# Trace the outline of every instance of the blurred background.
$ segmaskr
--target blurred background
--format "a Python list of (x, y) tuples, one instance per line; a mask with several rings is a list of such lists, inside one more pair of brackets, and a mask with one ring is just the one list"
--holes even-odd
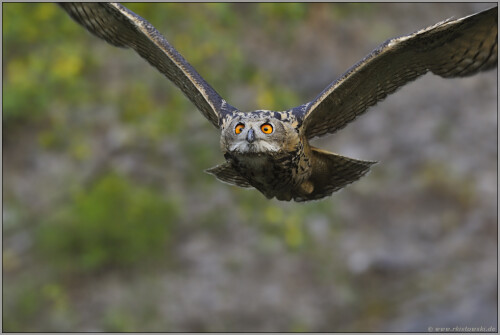
[[(427, 331), (428, 327), (497, 327), (497, 70), (464, 79), (443, 79), (428, 75), (404, 87), (338, 133), (315, 141), (312, 145), (355, 158), (379, 161), (367, 176), (323, 201), (302, 204), (267, 200), (261, 193), (221, 183), (203, 170), (224, 162), (219, 147), (219, 133), (176, 87), (132, 51), (115, 48), (87, 33), (54, 4), (3, 3), (3, 330), (21, 332), (108, 331), (283, 331), (315, 332)], [(287, 109), (313, 99), (331, 82), (386, 39), (406, 34), (450, 17), (461, 17), (494, 6), (480, 3), (398, 4), (259, 3), (130, 4), (126, 6), (151, 22), (229, 103), (240, 109)]]

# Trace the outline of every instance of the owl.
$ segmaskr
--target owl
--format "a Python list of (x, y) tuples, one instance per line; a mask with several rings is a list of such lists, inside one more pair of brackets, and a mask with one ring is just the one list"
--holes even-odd
[(249, 111), (240, 111), (225, 101), (149, 22), (117, 3), (60, 3), (61, 7), (75, 20), (93, 34), (115, 46), (131, 48), (174, 83), (221, 133), (221, 148), (226, 161), (206, 171), (222, 181), (240, 187), (257, 189), (267, 197), (285, 201), (307, 201), (321, 199), (357, 180), (368, 172), (374, 162), (350, 158), (313, 147), (308, 143), (312, 138), (336, 132), (397, 89), (429, 71), (444, 78), (468, 76), (497, 66), (497, 7), (459, 19), (443, 21), (409, 35), (387, 40), (325, 88), (313, 101), (282, 111), (261, 110)]

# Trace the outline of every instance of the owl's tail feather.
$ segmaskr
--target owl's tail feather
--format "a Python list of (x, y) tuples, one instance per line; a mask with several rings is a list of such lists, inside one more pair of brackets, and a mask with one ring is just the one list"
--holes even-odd
[(230, 163), (226, 162), (226, 163), (221, 164), (204, 171), (213, 175), (218, 179), (223, 182), (241, 187), (248, 188), (252, 187), (245, 178), (244, 178), (232, 167)]
[(366, 174), (372, 165), (376, 163), (372, 161), (362, 161), (325, 151), (317, 148), (311, 147), (312, 151), (312, 166), (313, 170), (308, 182), (312, 183), (313, 188), (311, 193), (305, 194), (301, 194), (294, 197), (294, 201), (303, 201), (316, 200), (330, 195), (334, 192), (357, 180)]

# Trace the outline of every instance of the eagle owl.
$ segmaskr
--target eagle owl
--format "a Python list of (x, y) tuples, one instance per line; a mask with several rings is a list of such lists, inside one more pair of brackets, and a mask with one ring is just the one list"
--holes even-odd
[(61, 3), (62, 8), (75, 20), (95, 35), (116, 46), (131, 48), (178, 86), (211, 123), (221, 130), (221, 146), (226, 162), (207, 170), (221, 181), (242, 187), (254, 187), (268, 198), (275, 197), (279, 200), (309, 201), (323, 198), (355, 181), (367, 173), (374, 162), (353, 159), (319, 149), (308, 144), (311, 138), (336, 132), (372, 106), (400, 87), (429, 71), (444, 78), (466, 76), (495, 67), (497, 63), (497, 7), (459, 19), (444, 21), (406, 36), (391, 39), (383, 43), (326, 88), (312, 101), (285, 111), (260, 110), (245, 112), (237, 109), (226, 102), (167, 41), (149, 22), (119, 4), (113, 3)]

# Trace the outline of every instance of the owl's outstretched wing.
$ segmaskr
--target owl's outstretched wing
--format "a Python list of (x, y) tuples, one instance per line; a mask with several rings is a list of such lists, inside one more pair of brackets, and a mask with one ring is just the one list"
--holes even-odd
[(373, 105), (395, 91), (395, 90), (429, 71), (446, 78), (467, 76), (496, 66), (498, 50), (497, 43), (497, 17), (498, 7), (456, 20), (447, 20), (409, 35), (388, 40), (351, 68), (343, 75), (331, 84), (311, 102), (296, 108), (303, 119), (303, 130), (306, 137), (311, 138), (334, 132), (342, 128)]
[(117, 3), (60, 3), (61, 7), (68, 12), (71, 17), (93, 34), (118, 47), (129, 47), (133, 49), (142, 57), (155, 67), (182, 90), (184, 94), (188, 97), (211, 123), (218, 128), (222, 114), (237, 110), (226, 102), (168, 42), (149, 22)]

